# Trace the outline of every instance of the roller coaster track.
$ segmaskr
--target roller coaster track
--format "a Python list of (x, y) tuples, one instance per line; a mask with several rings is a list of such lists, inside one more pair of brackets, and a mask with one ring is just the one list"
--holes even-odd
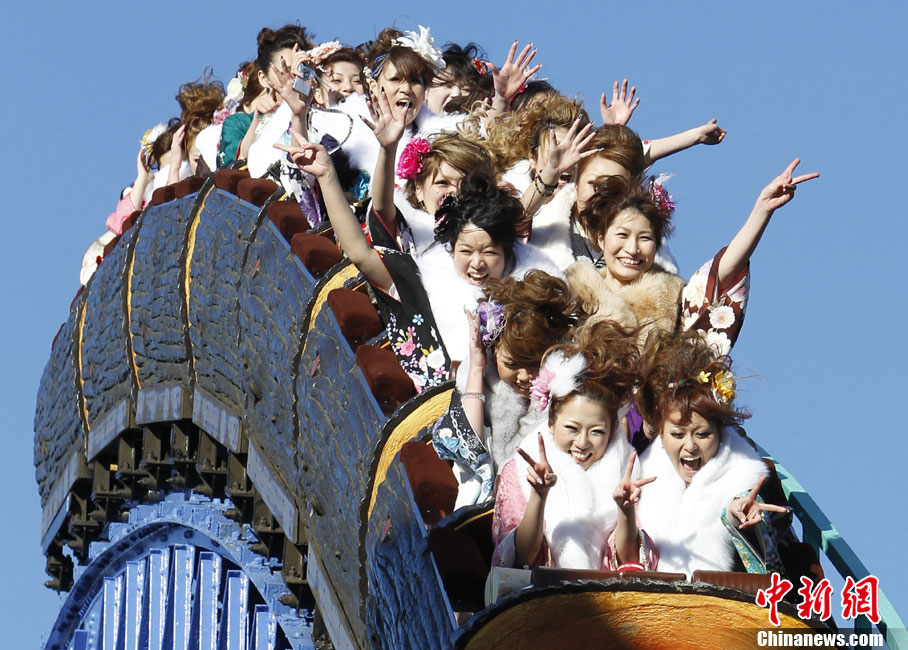
[[(69, 593), (47, 640), (46, 648), (254, 648), (448, 648), (519, 647), (514, 625), (547, 602), (598, 603), (613, 616), (595, 629), (614, 631), (621, 615), (612, 600), (616, 593), (658, 601), (670, 611), (694, 599), (712, 598), (753, 621), (765, 615), (738, 588), (674, 583), (663, 576), (637, 583), (609, 580), (540, 588), (504, 599), (485, 610), (473, 587), (457, 587), (473, 556), (479, 573), (485, 552), (463, 535), (489, 512), (469, 512), (433, 521), (405, 456), (424, 447), (425, 429), (447, 409), (453, 387), (445, 386), (418, 395), (384, 343), (382, 326), (356, 271), (341, 257), (328, 230), (312, 230), (295, 203), (284, 201), (278, 186), (238, 170), (223, 170), (205, 179), (190, 179), (156, 192), (151, 203), (109, 249), (93, 278), (76, 297), (54, 343), (41, 381), (35, 418), (35, 467), (42, 508), (42, 547), (47, 558), (48, 587)], [(887, 602), (881, 629), (892, 648), (907, 648), (898, 617)], [(842, 566), (861, 577), (864, 569), (845, 562)], [(786, 609), (791, 626), (804, 624)], [(819, 515), (802, 507), (802, 519)], [(452, 566), (445, 549), (458, 558)]]

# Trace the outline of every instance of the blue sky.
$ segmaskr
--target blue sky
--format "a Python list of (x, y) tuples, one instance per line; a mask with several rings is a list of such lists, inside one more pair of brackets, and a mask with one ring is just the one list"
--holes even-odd
[(740, 383), (740, 401), (755, 413), (746, 429), (797, 476), (870, 569), (902, 616), (908, 615), (908, 571), (903, 556), (908, 476), (904, 466), (907, 401), (903, 251), (907, 232), (904, 193), (908, 89), (904, 80), (906, 8), (902, 3), (593, 3), (530, 3), (423, 4), (405, 3), (311, 3), (19, 3), (7, 8), (0, 31), (5, 73), (3, 180), (3, 254), (9, 272), (3, 334), (3, 412), (7, 413), (6, 482), (0, 562), (9, 584), (0, 597), (0, 617), (7, 647), (36, 647), (52, 623), (60, 597), (46, 589), (39, 543), (40, 511), (32, 463), (32, 423), (37, 386), (55, 334), (78, 287), (78, 272), (84, 248), (100, 233), (121, 189), (133, 180), (138, 139), (147, 128), (178, 113), (175, 90), (210, 65), (225, 84), (241, 61), (253, 58), (257, 30), (299, 20), (321, 39), (359, 43), (390, 23), (406, 29), (428, 24), (439, 41), (476, 41), (500, 64), (513, 38), (536, 43), (542, 75), (567, 94), (581, 96), (596, 116), (599, 94), (617, 78), (629, 77), (643, 101), (630, 124), (645, 138), (661, 137), (717, 118), (729, 134), (721, 146), (696, 148), (661, 162), (655, 170), (675, 173), (669, 185), (678, 203), (671, 246), (686, 276), (729, 240), (746, 217), (760, 189), (798, 155), (803, 171), (821, 171), (822, 177), (801, 187), (794, 202), (775, 215), (754, 258), (751, 302), (735, 356), (738, 374), (754, 376)]

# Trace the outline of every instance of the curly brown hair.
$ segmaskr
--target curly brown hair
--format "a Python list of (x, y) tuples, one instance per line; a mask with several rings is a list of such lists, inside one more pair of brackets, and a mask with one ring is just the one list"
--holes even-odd
[(736, 409), (718, 400), (713, 390), (711, 380), (700, 382), (701, 373), (709, 373), (710, 380), (718, 373), (731, 373), (731, 360), (726, 356), (718, 356), (699, 334), (692, 332), (682, 332), (674, 334), (663, 332), (654, 332), (646, 342), (640, 361), (641, 380), (634, 392), (634, 401), (641, 416), (660, 432), (667, 417), (675, 410), (680, 414), (680, 424), (689, 424), (692, 413), (697, 413), (707, 420), (722, 427), (738, 424), (750, 416), (748, 412)]
[(523, 111), (506, 113), (493, 119), (488, 126), (488, 144), (498, 169), (507, 170), (521, 160), (532, 159), (543, 144), (551, 128), (569, 129), (575, 121), (579, 119), (581, 128), (591, 120), (580, 103), (557, 94), (547, 96), (531, 105)]
[(181, 120), (186, 126), (183, 148), (186, 153), (192, 150), (196, 137), (200, 131), (212, 123), (214, 114), (223, 104), (226, 94), (221, 82), (211, 80), (211, 70), (207, 68), (197, 80), (183, 84), (179, 89), (176, 99), (181, 109)]
[(521, 280), (514, 278), (489, 280), (485, 293), (487, 297), (500, 303), (504, 309), (504, 326), (494, 345), (495, 350), (505, 347), (513, 363), (528, 367), (538, 367), (548, 347), (568, 338), (575, 328), (587, 315), (584, 311), (580, 300), (572, 296), (567, 283), (540, 270), (532, 270)]
[(637, 332), (623, 327), (613, 321), (601, 320), (579, 329), (574, 343), (557, 345), (549, 349), (544, 358), (549, 356), (554, 350), (559, 350), (567, 357), (580, 353), (585, 357), (587, 365), (577, 389), (565, 396), (551, 399), (549, 406), (549, 425), (553, 426), (561, 407), (571, 399), (578, 396), (603, 403), (609, 412), (616, 413), (621, 402), (640, 379), (637, 369), (639, 354), (636, 342)]
[(595, 192), (577, 218), (579, 222), (594, 244), (604, 235), (618, 214), (626, 210), (635, 210), (646, 218), (652, 228), (657, 249), (673, 230), (670, 216), (656, 201), (649, 190), (636, 177), (629, 180), (619, 176), (609, 176), (600, 178), (594, 185)]

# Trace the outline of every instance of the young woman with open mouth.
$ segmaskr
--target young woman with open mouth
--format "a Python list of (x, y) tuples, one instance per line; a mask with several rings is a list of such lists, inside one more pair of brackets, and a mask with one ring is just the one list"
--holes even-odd
[(640, 457), (641, 474), (656, 480), (642, 490), (625, 476), (613, 494), (619, 510), (618, 523), (609, 546), (610, 568), (630, 562), (642, 569), (684, 573), (689, 576), (696, 570), (766, 572), (783, 570), (776, 547), (789, 532), (787, 526), (770, 526), (769, 515), (788, 512), (785, 507), (761, 502), (757, 495), (769, 471), (749, 439), (735, 426), (749, 415), (734, 408), (735, 384), (727, 357), (720, 357), (695, 333), (658, 336), (650, 341), (642, 358), (642, 381), (635, 392), (635, 403), (646, 421), (652, 425), (659, 435)]

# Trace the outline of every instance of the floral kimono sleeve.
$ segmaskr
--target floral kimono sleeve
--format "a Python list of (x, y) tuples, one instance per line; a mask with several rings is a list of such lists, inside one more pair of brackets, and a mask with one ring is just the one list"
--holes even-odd
[[(641, 565), (643, 571), (658, 571), (659, 556), (658, 549), (656, 545), (643, 529), (639, 529), (639, 559), (637, 563)], [(617, 571), (622, 563), (619, 562), (615, 538), (616, 538), (617, 528), (609, 535), (602, 563), (602, 570), (611, 571)]]
[[(727, 514), (727, 508), (723, 508), (720, 518), (731, 536), (736, 551), (747, 573), (755, 573), (764, 574), (776, 572), (785, 575), (785, 570), (779, 557), (777, 549), (777, 541), (774, 529), (767, 522), (765, 513), (762, 521), (750, 529), (755, 536), (756, 546), (735, 526), (730, 523)], [(737, 497), (747, 497), (749, 492), (741, 492)], [(763, 499), (758, 496), (757, 501), (763, 504)]]
[(405, 253), (412, 254), (414, 247), (412, 235), (399, 209), (395, 207), (395, 216), (397, 225), (396, 229), (391, 229), (383, 218), (374, 208), (374, 204), (370, 203), (366, 219), (367, 232), (371, 241), (374, 246), (380, 246)]
[[(479, 436), (475, 433), (464, 412), (460, 392), (455, 389), (449, 409), (435, 424), (432, 431), (433, 445), (440, 458), (453, 461), (465, 469), (470, 483), (475, 486), (475, 494), (468, 500), (475, 504), (484, 503), (491, 498), (494, 487), (495, 472), (490, 455)], [(462, 501), (461, 494), (458, 501)]]
[[(499, 479), (492, 524), (492, 538), (495, 546), (492, 559), (492, 566), (516, 568), (516, 550), (514, 536), (517, 528), (523, 519), (527, 504), (520, 483), (524, 478), (519, 475), (519, 469), (515, 460), (510, 460), (503, 466)], [(531, 566), (553, 566), (547, 542), (543, 537), (542, 548)]]
[(440, 385), (449, 379), (450, 361), (444, 348), (432, 314), (428, 298), (421, 282), (417, 266), (410, 256), (395, 250), (375, 247), (394, 283), (389, 293), (373, 285), (377, 309), (386, 329), (390, 345), (401, 366), (411, 379), (418, 394), (429, 387)]
[(720, 261), (727, 248), (722, 248), (715, 257), (704, 264), (695, 272), (682, 292), (682, 304), (681, 327), (684, 331), (696, 331), (721, 355), (729, 354), (739, 334), (744, 321), (750, 281), (748, 264), (721, 286), (718, 279), (718, 270)]

